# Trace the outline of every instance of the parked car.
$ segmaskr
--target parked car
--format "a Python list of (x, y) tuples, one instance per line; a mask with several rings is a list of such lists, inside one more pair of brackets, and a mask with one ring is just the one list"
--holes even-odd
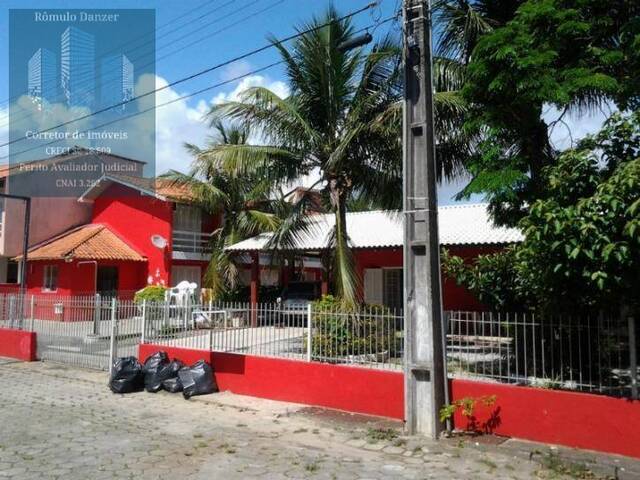
[(302, 326), (306, 325), (308, 304), (320, 297), (320, 285), (316, 282), (291, 282), (288, 286), (284, 288), (278, 300), (279, 306), (279, 323), (288, 326)]

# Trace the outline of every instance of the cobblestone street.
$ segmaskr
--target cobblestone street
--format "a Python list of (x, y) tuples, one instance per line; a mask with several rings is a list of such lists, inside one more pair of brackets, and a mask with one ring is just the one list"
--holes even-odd
[(0, 360), (0, 478), (31, 479), (210, 479), (387, 479), (392, 478), (429, 479), (613, 478), (617, 471), (618, 478), (638, 478), (638, 463), (621, 458), (580, 454), (580, 464), (551, 455), (538, 445), (517, 442), (483, 441), (453, 439), (437, 442), (399, 436), (400, 424), (222, 393), (185, 401), (181, 395), (138, 393), (124, 396), (112, 394), (107, 388), (105, 373), (70, 368), (48, 363), (21, 363)]

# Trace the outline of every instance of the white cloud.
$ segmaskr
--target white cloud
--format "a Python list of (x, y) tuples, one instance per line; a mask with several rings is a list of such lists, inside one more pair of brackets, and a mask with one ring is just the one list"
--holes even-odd
[(248, 61), (244, 60), (238, 60), (224, 67), (220, 75), (221, 80), (226, 81), (248, 74), (254, 68)]
[(219, 104), (225, 101), (233, 101), (238, 100), (239, 94), (248, 88), (258, 86), (262, 86), (266, 87), (282, 98), (289, 96), (289, 89), (286, 83), (281, 81), (270, 81), (267, 77), (260, 75), (253, 75), (243, 78), (231, 92), (221, 92), (214, 96), (212, 100), (212, 104)]
[[(284, 82), (269, 80), (266, 76), (254, 75), (243, 78), (230, 92), (220, 92), (208, 101), (200, 100), (195, 107), (189, 106), (186, 100), (179, 100), (171, 104), (156, 110), (156, 173), (162, 173), (170, 169), (185, 171), (189, 168), (191, 158), (184, 148), (182, 143), (187, 142), (203, 146), (210, 131), (203, 117), (212, 105), (218, 104), (224, 101), (237, 100), (239, 94), (247, 88), (253, 86), (264, 86), (270, 89), (280, 96), (288, 96), (288, 88)], [(182, 95), (171, 88), (156, 93), (156, 104), (161, 104), (175, 99)], [(156, 89), (167, 85), (167, 81), (161, 77), (156, 77)], [(231, 78), (238, 75), (231, 74)]]

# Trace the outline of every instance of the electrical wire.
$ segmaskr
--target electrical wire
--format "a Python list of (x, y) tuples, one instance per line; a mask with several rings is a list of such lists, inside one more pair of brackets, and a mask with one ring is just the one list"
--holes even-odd
[[(138, 67), (140, 70), (153, 65), (159, 61), (170, 56), (183, 51), (186, 48), (202, 41), (206, 39), (217, 35), (229, 29), (253, 18), (284, 2), (286, 0), (277, 0), (266, 7), (250, 14), (232, 23), (213, 32), (201, 37), (195, 41), (177, 48), (169, 53), (154, 59)], [(181, 40), (209, 26), (224, 20), (241, 12), (250, 6), (252, 6), (262, 0), (255, 0), (243, 7), (225, 15), (206, 25), (202, 26), (195, 30), (174, 40), (169, 44), (163, 46), (159, 50), (172, 45), (177, 41)], [(27, 112), (26, 114), (15, 119), (10, 119), (11, 122), (18, 122), (31, 116), (32, 112)], [(97, 86), (105, 87), (110, 82), (104, 81), (86, 93), (91, 94), (97, 92)], [(231, 0), (221, 6), (221, 8), (234, 2), (234, 0)], [(0, 128), (7, 126), (9, 121), (0, 126)], [(118, 77), (117, 72), (113, 77), (115, 81)]]
[[(285, 62), (279, 61), (260, 68), (199, 90), (188, 94), (183, 95), (164, 103), (136, 112), (132, 113), (87, 129), (78, 133), (86, 133), (90, 131), (108, 126), (143, 114), (148, 112), (206, 92), (234, 82), (255, 74), (265, 71)], [(66, 139), (56, 139), (49, 142), (32, 147), (13, 154), (16, 156), (57, 143)], [(385, 24), (396, 19), (396, 15), (380, 21), (376, 23), (375, 27)], [(373, 25), (369, 25), (353, 33), (359, 33), (373, 27)], [(0, 156), (0, 159), (6, 159), (10, 155)], [(285, 40), (281, 40), (276, 43), (281, 43)]]
[[(166, 85), (138, 95), (126, 100), (73, 119), (33, 133), (34, 136), (51, 131), (64, 126), (69, 125), (108, 111), (118, 107), (126, 105), (140, 99), (183, 83), (238, 61), (252, 56), (307, 34), (325, 27), (334, 23), (339, 22), (357, 15), (374, 7), (378, 3), (374, 2), (343, 16), (331, 21), (318, 26), (303, 30), (255, 49), (189, 75), (169, 83)], [(20, 137), (1, 144), (0, 148), (17, 143), (26, 139), (26, 137)]]
[[(195, 11), (213, 3), (209, 0), (208, 0), (200, 4), (199, 5), (153, 29), (129, 41), (122, 43), (110, 50), (104, 53), (104, 55), (117, 52), (126, 45), (131, 52), (131, 45), (136, 43), (139, 39), (148, 38), (149, 34), (154, 34), (154, 42), (155, 40), (155, 34), (164, 27), (175, 24), (176, 21), (187, 16)], [(0, 101), (0, 106), (7, 104), (23, 95), (29, 94), (27, 90), (19, 94)], [(210, 11), (199, 17), (198, 20), (202, 20), (201, 19), (233, 2), (235, 0), (231, 0), (221, 6), (217, 6)], [(181, 25), (163, 34), (165, 37), (169, 34), (183, 27), (185, 25)], [(141, 47), (137, 47), (133, 49), (133, 51), (137, 50)], [(144, 45), (152, 41), (148, 41), (143, 44)]]

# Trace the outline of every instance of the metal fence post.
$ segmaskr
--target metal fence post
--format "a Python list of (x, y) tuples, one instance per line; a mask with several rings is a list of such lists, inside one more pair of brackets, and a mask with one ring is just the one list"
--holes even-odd
[(34, 330), (34, 321), (35, 315), (34, 311), (35, 307), (35, 296), (31, 294), (30, 305), (30, 326), (29, 331), (33, 332)]
[(312, 359), (312, 305), (308, 303), (307, 308), (307, 360), (309, 363)]
[(144, 344), (146, 341), (146, 299), (143, 299), (142, 305), (142, 309), (141, 313), (142, 317), (142, 325), (141, 340), (141, 344)]
[(638, 400), (638, 390), (637, 367), (636, 333), (635, 328), (635, 318), (629, 315), (628, 320), (629, 350), (630, 350), (630, 367), (631, 389), (631, 399)]
[(99, 326), (101, 314), (101, 299), (100, 294), (97, 293), (95, 296), (94, 320), (93, 330), (93, 334), (97, 336), (98, 334), (99, 336)]
[(117, 317), (116, 312), (117, 302), (115, 298), (113, 298), (111, 308), (111, 336), (110, 343), (109, 366), (109, 375), (111, 376), (113, 369), (114, 361), (116, 357), (117, 353), (117, 344), (116, 340), (117, 334)]
[(16, 312), (15, 311), (15, 298), (12, 294), (9, 297), (9, 304), (8, 308), (9, 312), (8, 318), (9, 316), (9, 327), (11, 328), (15, 328), (16, 324), (15, 326), (16, 321), (15, 316)]

